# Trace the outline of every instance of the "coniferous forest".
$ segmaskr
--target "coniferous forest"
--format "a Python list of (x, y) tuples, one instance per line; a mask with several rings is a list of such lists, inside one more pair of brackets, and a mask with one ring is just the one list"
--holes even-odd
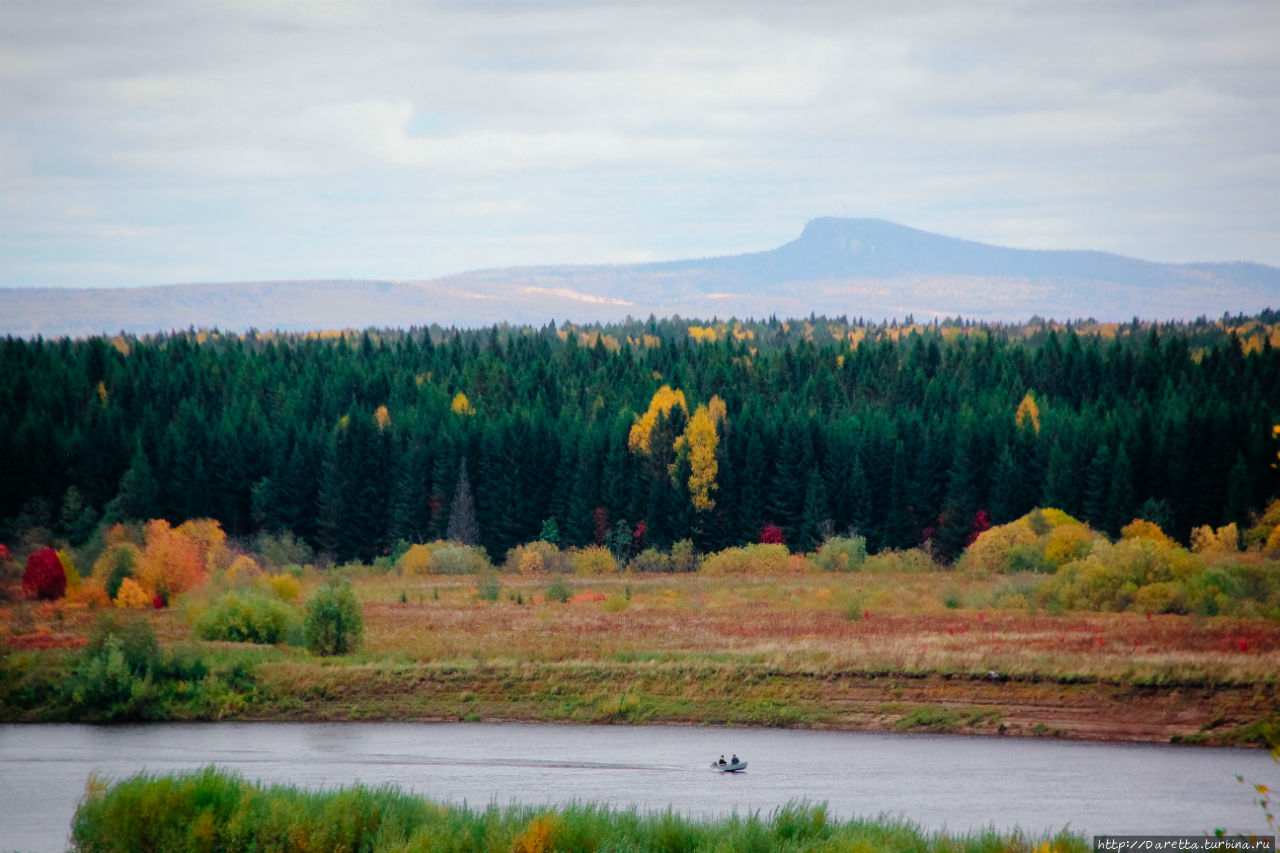
[(872, 551), (929, 543), (940, 560), (953, 559), (981, 526), (1007, 522), (1038, 506), (1055, 506), (1110, 534), (1140, 515), (1185, 541), (1192, 526), (1247, 521), (1280, 487), (1273, 425), (1280, 423), (1280, 355), (1273, 344), (1278, 316), (1268, 314), (1182, 324), (868, 324), (843, 318), (698, 324), (676, 318), (596, 326), (499, 327), (463, 331), (439, 328), (298, 335), (185, 332), (151, 337), (0, 341), (0, 534), (11, 541), (36, 528), (83, 541), (104, 521), (213, 517), (235, 538), (290, 531), (333, 560), (372, 560), (402, 541), (473, 540), (495, 557), (554, 528), (562, 545), (608, 544), (616, 549), (664, 548), (687, 537), (703, 552), (756, 541), (768, 530), (794, 550), (810, 549), (832, 533), (858, 532)]

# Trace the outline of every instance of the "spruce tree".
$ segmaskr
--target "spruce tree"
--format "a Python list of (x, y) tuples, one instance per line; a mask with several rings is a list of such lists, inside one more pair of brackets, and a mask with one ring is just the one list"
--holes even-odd
[(1061, 442), (1055, 441), (1050, 451), (1049, 460), (1041, 502), (1042, 506), (1056, 508), (1070, 513), (1076, 508), (1078, 489), (1076, 482), (1075, 462), (1072, 456), (1063, 446)]
[(825, 482), (819, 471), (812, 470), (806, 489), (803, 514), (798, 536), (794, 543), (800, 551), (811, 551), (821, 544), (832, 524)]
[(1023, 489), (1019, 469), (1013, 451), (1009, 445), (1005, 445), (1001, 449), (992, 468), (990, 512), (992, 521), (998, 525), (1007, 523), (1021, 516), (1021, 496)]
[(1108, 502), (1114, 470), (1114, 465), (1109, 445), (1103, 444), (1098, 449), (1085, 473), (1085, 488), (1081, 504), (1083, 520), (1090, 525), (1098, 529), (1106, 529), (1108, 518)]
[(1116, 454), (1107, 497), (1105, 532), (1112, 537), (1118, 537), (1121, 529), (1133, 519), (1134, 507), (1136, 498), (1132, 468), (1125, 445), (1121, 443)]
[(856, 533), (865, 537), (870, 541), (873, 515), (873, 493), (860, 456), (854, 454), (848, 486), (849, 503), (848, 520), (849, 525)]

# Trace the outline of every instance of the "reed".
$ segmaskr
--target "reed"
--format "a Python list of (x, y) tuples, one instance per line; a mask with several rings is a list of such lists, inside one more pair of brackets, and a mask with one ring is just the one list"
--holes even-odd
[(688, 851), (858, 851), (862, 853), (909, 850), (925, 853), (1073, 853), (1090, 849), (1082, 837), (1063, 833), (1047, 839), (992, 831), (966, 835), (931, 833), (905, 821), (888, 818), (837, 820), (821, 805), (791, 802), (764, 816), (757, 812), (704, 819), (686, 817), (671, 810), (648, 813), (587, 803), (552, 808), (519, 805), (478, 808), (433, 802), (390, 786), (356, 786), (320, 791), (256, 783), (212, 766), (188, 773), (171, 775), (141, 774), (109, 784), (93, 778), (73, 820), (72, 841), (78, 853), (189, 853), (193, 851), (276, 853), (341, 849), (366, 853), (433, 853), (447, 851), (546, 853), (553, 851), (622, 851), (669, 853)]

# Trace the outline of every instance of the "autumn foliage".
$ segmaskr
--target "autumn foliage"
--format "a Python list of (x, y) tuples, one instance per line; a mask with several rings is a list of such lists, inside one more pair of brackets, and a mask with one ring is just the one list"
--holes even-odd
[(653, 431), (659, 416), (669, 417), (673, 408), (678, 407), (688, 413), (688, 408), (683, 391), (663, 385), (655, 392), (645, 413), (639, 417), (629, 433), (628, 446), (634, 452), (651, 453), (651, 440)]
[(1015, 415), (1015, 423), (1020, 428), (1028, 425), (1037, 436), (1040, 432), (1040, 411), (1031, 392), (1027, 392), (1017, 408)]
[[(688, 481), (691, 502), (696, 510), (705, 512), (714, 508), (715, 502), (710, 494), (719, 488), (715, 481), (718, 471), (718, 463), (715, 455), (718, 442), (716, 417), (708, 406), (699, 405), (691, 418), (685, 431), (677, 440), (675, 447), (678, 453), (687, 454), (691, 472)], [(715, 398), (712, 404), (719, 402), (718, 412), (723, 419), (724, 403)]]
[(432, 572), (432, 561), (430, 549), (426, 545), (420, 544), (414, 544), (398, 559), (397, 566), (405, 577), (425, 576)]
[(205, 556), (200, 543), (181, 527), (175, 530), (164, 519), (157, 519), (146, 523), (146, 546), (137, 570), (137, 582), (145, 589), (161, 595), (166, 601), (177, 595), (203, 583), (205, 578)]
[(1280, 586), (1265, 563), (1232, 560), (1239, 553), (1237, 529), (1233, 523), (1215, 530), (1206, 526), (1193, 531), (1191, 550), (1175, 542), (1156, 523), (1139, 518), (1124, 526), (1120, 540), (1114, 541), (1060, 510), (1045, 507), (980, 534), (958, 562), (958, 569), (983, 573), (1043, 572), (1050, 575), (1035, 590), (1036, 601), (1052, 609), (1109, 611), (1130, 610), (1152, 613), (1196, 613), (1207, 616), (1229, 613), (1250, 616), (1274, 614), (1280, 601)]
[(759, 540), (760, 544), (784, 544), (784, 535), (782, 529), (775, 525), (770, 523), (763, 526), (759, 535)]
[(115, 601), (116, 607), (131, 609), (143, 608), (152, 606), (155, 593), (149, 591), (144, 588), (132, 578), (124, 578), (121, 583)]
[(45, 600), (54, 600), (64, 596), (67, 584), (66, 572), (54, 549), (46, 547), (32, 553), (28, 559), (22, 580), (23, 591), (26, 596)]

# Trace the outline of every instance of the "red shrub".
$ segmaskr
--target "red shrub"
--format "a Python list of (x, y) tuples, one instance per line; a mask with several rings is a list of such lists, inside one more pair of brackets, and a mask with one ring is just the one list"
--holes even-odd
[(992, 527), (992, 522), (988, 513), (984, 510), (978, 510), (973, 517), (971, 524), (971, 532), (966, 542), (966, 546), (972, 545), (979, 535)]
[(56, 553), (52, 548), (46, 547), (35, 552), (29, 556), (22, 580), (23, 591), (28, 597), (49, 600), (61, 598), (66, 592), (66, 576), (64, 568)]
[(784, 537), (782, 529), (773, 524), (767, 524), (761, 529), (759, 540), (760, 544), (785, 544)]
[(603, 545), (607, 536), (609, 527), (607, 510), (603, 507), (596, 507), (592, 514), (593, 521), (594, 541), (595, 545)]

